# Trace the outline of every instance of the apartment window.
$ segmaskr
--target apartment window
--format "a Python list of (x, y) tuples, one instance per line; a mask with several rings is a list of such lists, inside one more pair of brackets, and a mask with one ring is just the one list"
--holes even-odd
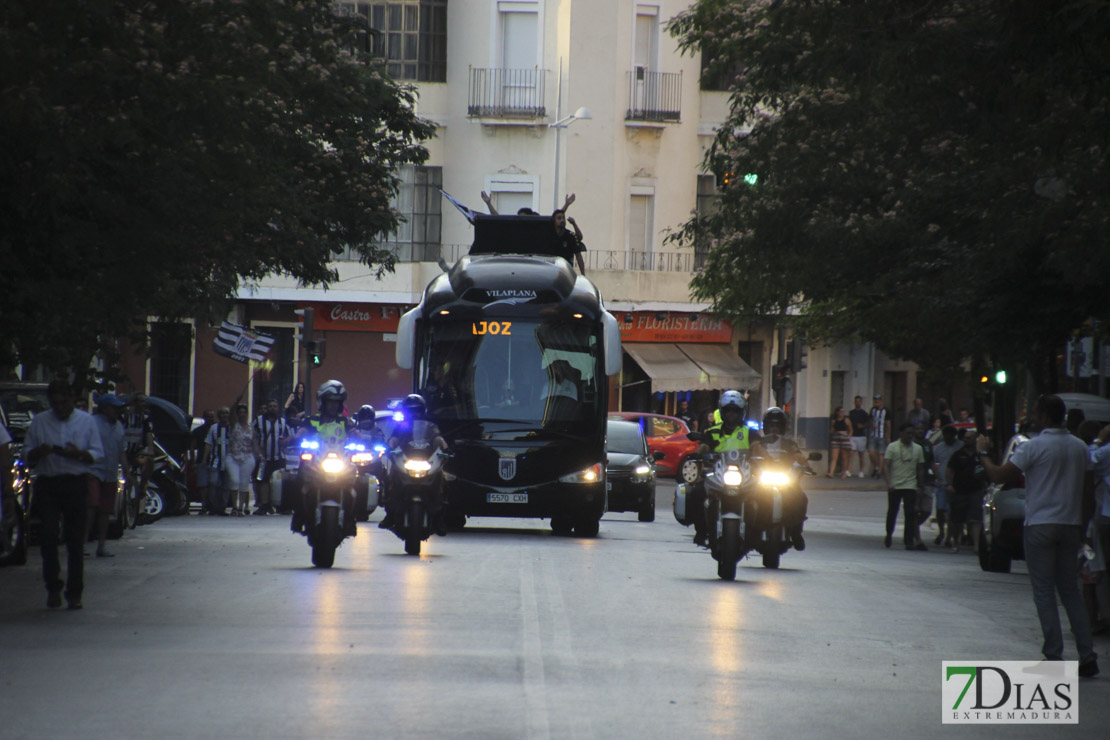
[(628, 250), (634, 254), (646, 254), (652, 252), (653, 242), (653, 209), (654, 191), (649, 188), (634, 188), (630, 198)]
[(369, 27), (375, 31), (370, 41), (370, 51), (376, 57), (385, 60), (388, 74), (396, 79), (426, 82), (445, 82), (447, 50), (447, 0), (392, 0), (384, 2), (338, 3), (341, 9), (351, 10), (367, 19)]
[(516, 214), (520, 208), (529, 208), (539, 211), (536, 197), (538, 190), (538, 178), (530, 175), (499, 174), (485, 178), (485, 189), (490, 195), (494, 206), (501, 215), (511, 215)]
[(172, 402), (184, 409), (190, 409), (190, 373), (193, 339), (193, 326), (189, 323), (154, 322), (150, 326), (150, 355), (149, 359), (150, 381), (149, 394)]
[(441, 197), (439, 191), (442, 185), (442, 167), (404, 166), (399, 173), (402, 181), (399, 191), (392, 204), (405, 219), (394, 232), (381, 242), (381, 246), (392, 249), (399, 260), (404, 262), (437, 261), (441, 255)]

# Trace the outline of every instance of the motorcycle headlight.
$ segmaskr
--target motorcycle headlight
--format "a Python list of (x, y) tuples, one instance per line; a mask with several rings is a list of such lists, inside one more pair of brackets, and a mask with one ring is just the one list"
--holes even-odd
[(410, 459), (406, 459), (404, 463), (404, 469), (413, 477), (423, 477), (431, 470), (431, 464), (428, 460)]
[(346, 468), (347, 464), (344, 460), (333, 453), (330, 453), (321, 463), (321, 467), (325, 473), (334, 474), (340, 473)]
[(602, 465), (599, 463), (577, 472), (559, 477), (559, 482), (577, 484), (590, 484), (598, 482), (602, 480), (603, 472)]
[(725, 486), (732, 487), (740, 486), (743, 480), (743, 476), (738, 467), (734, 466), (729, 466), (724, 472), (722, 476), (722, 481)]
[(651, 477), (652, 469), (649, 465), (639, 465), (634, 468), (630, 480), (635, 483), (647, 482)]
[(759, 480), (761, 485), (779, 487), (789, 485), (789, 477), (786, 473), (779, 471), (769, 471), (761, 471)]
[(358, 465), (363, 465), (370, 464), (376, 458), (373, 452), (357, 452), (351, 456), (352, 463)]

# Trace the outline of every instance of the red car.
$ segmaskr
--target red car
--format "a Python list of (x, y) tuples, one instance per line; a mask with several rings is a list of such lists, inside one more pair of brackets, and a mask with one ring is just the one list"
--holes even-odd
[(628, 412), (611, 412), (608, 418), (641, 423), (650, 452), (660, 451), (664, 452), (664, 457), (656, 462), (656, 468), (660, 477), (674, 476), (679, 482), (693, 483), (697, 478), (698, 472), (697, 462), (690, 458), (696, 451), (699, 445), (685, 437), (691, 431), (682, 420), (675, 417), (648, 413)]

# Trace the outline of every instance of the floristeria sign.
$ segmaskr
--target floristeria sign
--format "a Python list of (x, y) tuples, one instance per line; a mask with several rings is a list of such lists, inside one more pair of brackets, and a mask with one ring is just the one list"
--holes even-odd
[(406, 306), (378, 304), (342, 303), (307, 303), (298, 305), (298, 309), (310, 307), (315, 309), (314, 329), (318, 330), (339, 331), (364, 331), (390, 333), (396, 332), (400, 316), (407, 310)]
[(699, 314), (643, 312), (614, 312), (619, 323), (622, 341), (633, 342), (686, 342), (729, 343), (732, 337), (732, 326), (729, 321), (711, 315)]

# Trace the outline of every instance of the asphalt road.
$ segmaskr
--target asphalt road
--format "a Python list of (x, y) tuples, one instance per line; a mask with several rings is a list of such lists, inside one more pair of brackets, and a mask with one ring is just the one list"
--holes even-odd
[[(732, 584), (717, 580), (714, 561), (670, 515), (671, 483), (659, 486), (657, 522), (638, 523), (634, 514), (608, 514), (596, 540), (554, 537), (543, 521), (474, 519), (465, 531), (426, 543), (423, 557), (406, 557), (399, 539), (369, 523), (341, 548), (332, 571), (313, 570), (305, 540), (289, 532), (287, 517), (165, 519), (114, 543), (115, 558), (87, 561), (84, 611), (46, 610), (37, 550), (26, 567), (0, 569), (0, 738), (447, 738), (670, 738), (747, 737), (830, 738), (951, 737), (1101, 737), (1110, 723), (1110, 673), (1079, 685), (1079, 726), (974, 728), (941, 724), (942, 660), (1036, 660), (1041, 640), (1022, 563), (1009, 575), (983, 573), (970, 553), (886, 551), (880, 542), (886, 493), (820, 480), (812, 492), (805, 553), (788, 552), (778, 572), (747, 559)], [(1104, 636), (1096, 646), (1106, 656), (1110, 643)]]

